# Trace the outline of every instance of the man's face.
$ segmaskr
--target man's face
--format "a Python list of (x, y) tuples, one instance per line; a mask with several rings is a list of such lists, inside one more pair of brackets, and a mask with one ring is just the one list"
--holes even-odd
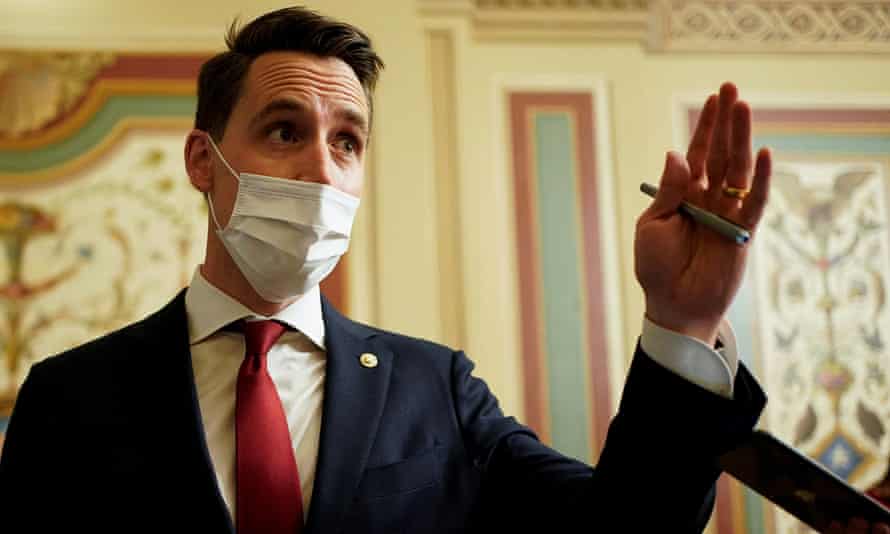
[[(360, 196), (363, 182), (364, 159), (369, 135), (369, 107), (362, 87), (351, 68), (342, 60), (297, 52), (270, 52), (257, 57), (249, 69), (219, 145), (220, 151), (235, 171), (326, 184), (355, 196)], [(237, 191), (237, 181), (214, 154), (212, 158), (213, 186), (212, 196), (220, 226), (224, 227), (228, 221)]]

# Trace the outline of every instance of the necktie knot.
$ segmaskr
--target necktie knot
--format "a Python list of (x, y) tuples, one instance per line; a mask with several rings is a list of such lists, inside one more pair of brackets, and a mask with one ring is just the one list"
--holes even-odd
[(257, 357), (264, 358), (270, 348), (281, 336), (288, 327), (274, 320), (262, 320), (260, 321), (246, 321), (242, 322), (242, 327), (245, 339), (247, 357)]

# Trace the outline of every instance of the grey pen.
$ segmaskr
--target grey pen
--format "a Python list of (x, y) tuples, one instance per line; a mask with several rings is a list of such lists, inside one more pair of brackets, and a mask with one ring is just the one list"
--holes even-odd
[[(715, 231), (740, 245), (745, 245), (750, 239), (750, 232), (744, 228), (722, 217), (684, 201), (677, 210), (687, 215), (697, 222)], [(657, 187), (645, 182), (640, 184), (640, 190), (644, 193), (654, 198), (658, 191)]]

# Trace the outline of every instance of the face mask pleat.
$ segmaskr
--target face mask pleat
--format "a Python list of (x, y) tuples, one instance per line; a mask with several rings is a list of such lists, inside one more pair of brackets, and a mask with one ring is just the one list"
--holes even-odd
[(239, 186), (253, 192), (311, 200), (320, 200), (324, 198), (329, 202), (342, 204), (345, 208), (356, 209), (360, 202), (358, 198), (341, 191), (329, 185), (268, 176), (242, 172), (239, 176)]
[[(350, 208), (338, 203), (327, 202), (328, 197), (323, 195), (319, 198), (312, 198), (278, 195), (273, 193), (249, 191), (242, 193), (239, 186), (239, 197), (233, 213), (240, 216), (271, 219), (311, 226), (319, 226), (330, 228), (338, 233), (349, 235), (355, 212), (355, 208)], [(242, 184), (250, 181), (254, 178), (250, 175), (242, 175)]]

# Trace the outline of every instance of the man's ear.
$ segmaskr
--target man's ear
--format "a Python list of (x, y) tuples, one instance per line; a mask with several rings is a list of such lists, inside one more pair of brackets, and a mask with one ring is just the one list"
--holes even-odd
[(188, 135), (185, 143), (184, 154), (185, 167), (191, 183), (199, 192), (206, 193), (211, 189), (213, 181), (212, 174), (212, 149), (207, 139), (208, 133), (194, 128)]

